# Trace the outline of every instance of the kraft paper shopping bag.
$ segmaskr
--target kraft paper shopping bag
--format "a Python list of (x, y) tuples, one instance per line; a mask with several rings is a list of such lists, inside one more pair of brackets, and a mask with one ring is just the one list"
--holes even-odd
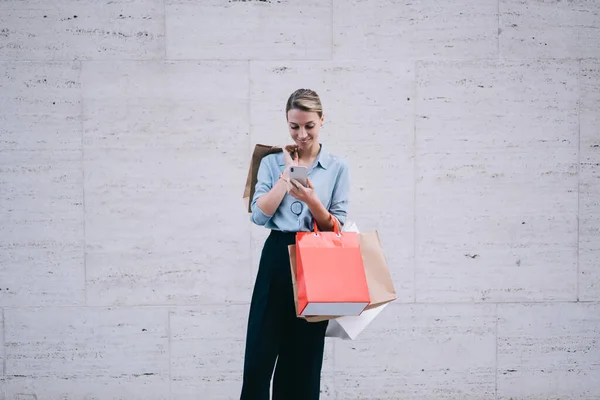
[(358, 234), (361, 250), (361, 254), (364, 262), (371, 302), (365, 309), (371, 309), (384, 304), (388, 303), (397, 299), (396, 293), (390, 271), (387, 264), (383, 248), (377, 231), (370, 231), (368, 232), (362, 232)]
[(251, 204), (257, 182), (257, 176), (262, 158), (270, 154), (281, 152), (283, 149), (279, 146), (273, 146), (260, 144), (256, 144), (252, 155), (245, 186), (243, 197), (248, 212), (251, 213)]
[[(359, 238), (361, 245), (361, 252), (363, 259), (371, 298), (371, 302), (360, 316), (344, 316), (330, 321), (326, 333), (326, 337), (335, 337), (347, 340), (355, 340), (358, 336), (379, 314), (390, 302), (396, 299), (396, 294), (390, 272), (388, 268), (382, 246), (377, 231), (373, 232), (359, 233)], [(358, 228), (353, 221), (347, 220), (344, 226), (344, 231), (359, 232)]]

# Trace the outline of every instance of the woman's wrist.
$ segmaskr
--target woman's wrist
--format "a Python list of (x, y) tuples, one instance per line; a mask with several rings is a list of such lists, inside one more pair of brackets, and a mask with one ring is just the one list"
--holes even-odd
[(332, 214), (322, 205), (318, 199), (317, 200), (318, 204), (312, 204), (309, 208), (313, 217), (317, 223), (319, 229), (329, 231), (334, 229), (334, 221), (332, 218)]
[(284, 174), (280, 174), (279, 178), (275, 183), (275, 187), (278, 187), (282, 189), (283, 190), (284, 188), (287, 193), (287, 184), (288, 180), (282, 175)]
[(289, 173), (287, 170), (287, 169), (280, 173), (278, 180), (278, 183), (281, 182), (289, 183)]
[(327, 212), (327, 211), (316, 194), (313, 191), (313, 194), (310, 198), (306, 203), (307, 206), (313, 215), (316, 213), (319, 214), (323, 214), (323, 212)]

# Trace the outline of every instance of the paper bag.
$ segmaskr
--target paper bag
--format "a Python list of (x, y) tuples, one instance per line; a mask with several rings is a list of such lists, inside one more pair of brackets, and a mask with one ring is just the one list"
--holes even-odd
[(362, 232), (358, 234), (363, 259), (365, 267), (365, 271), (368, 284), (371, 302), (366, 308), (368, 310), (390, 302), (396, 300), (397, 298), (390, 271), (387, 264), (379, 236), (376, 230), (368, 232)]
[(385, 303), (374, 308), (368, 309), (362, 312), (361, 316), (344, 316), (331, 321), (329, 323), (327, 327), (325, 336), (330, 337), (339, 338), (345, 340), (355, 340), (358, 336), (380, 313), (389, 303)]
[(247, 176), (243, 197), (248, 212), (251, 213), (251, 204), (257, 182), (257, 177), (258, 171), (262, 158), (270, 154), (277, 153), (282, 151), (282, 147), (278, 146), (272, 146), (260, 144), (256, 144), (251, 159), (250, 165)]
[[(346, 316), (337, 318), (329, 323), (326, 332), (326, 337), (331, 337), (340, 338), (344, 340), (355, 340), (358, 336), (377, 316), (390, 302), (396, 299), (396, 295), (390, 273), (386, 263), (382, 247), (377, 232), (368, 232), (363, 234), (359, 234), (361, 241), (361, 252), (363, 256), (371, 298), (371, 303), (363, 313), (359, 316)], [(353, 221), (348, 220), (344, 226), (344, 231), (359, 232), (358, 228)]]
[(288, 248), (290, 257), (291, 275), (292, 284), (294, 297), (295, 308), (297, 317), (300, 318), (305, 319), (309, 322), (319, 322), (334, 319), (339, 317), (337, 316), (304, 316), (300, 315), (298, 305), (298, 296), (296, 276), (296, 245), (289, 245)]
[[(377, 312), (369, 313), (364, 312), (359, 317), (335, 316), (324, 316), (320, 317), (312, 316), (305, 317), (300, 315), (299, 318), (303, 318), (310, 322), (317, 322), (330, 319), (329, 326), (333, 326), (332, 331), (342, 320), (342, 330), (346, 325), (349, 331), (353, 333), (354, 339), (373, 319), (378, 314), (382, 311), (384, 305), (389, 303), (397, 298), (390, 272), (387, 265), (380, 240), (377, 232), (367, 232), (358, 234), (361, 245), (361, 253), (363, 260), (371, 301), (365, 310), (377, 310)], [(296, 252), (295, 245), (290, 245), (289, 247), (292, 281), (294, 292), (294, 299), (297, 308), (296, 265)], [(347, 220), (343, 229), (345, 231), (358, 231), (354, 222)], [(357, 332), (357, 319), (360, 319), (363, 328)], [(339, 337), (341, 336), (328, 335), (331, 337)], [(349, 324), (345, 323), (347, 320)]]
[(371, 302), (361, 250), (358, 232), (342, 232), (336, 223), (333, 232), (325, 231), (319, 231), (315, 221), (314, 230), (310, 232), (297, 232), (296, 237), (296, 273), (298, 314), (312, 316), (334, 315), (359, 316)]

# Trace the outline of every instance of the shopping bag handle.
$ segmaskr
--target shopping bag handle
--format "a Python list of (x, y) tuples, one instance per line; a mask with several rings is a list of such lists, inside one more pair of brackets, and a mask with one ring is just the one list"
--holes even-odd
[[(330, 215), (330, 219), (333, 220), (334, 232), (335, 232), (337, 236), (341, 236), (339, 222), (337, 218), (335, 218), (331, 213)], [(317, 225), (316, 220), (313, 221), (314, 227), (314, 232), (315, 236), (318, 236), (319, 232)]]

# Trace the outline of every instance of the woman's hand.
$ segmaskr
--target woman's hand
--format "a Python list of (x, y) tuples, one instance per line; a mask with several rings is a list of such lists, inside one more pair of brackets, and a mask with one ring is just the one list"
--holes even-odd
[(333, 227), (334, 220), (328, 210), (323, 205), (314, 190), (314, 186), (311, 181), (307, 177), (307, 187), (304, 187), (301, 183), (294, 179), (287, 181), (288, 189), (289, 194), (296, 199), (305, 203), (308, 207), (320, 230), (334, 231), (334, 225)]
[(298, 152), (298, 146), (296, 145), (288, 145), (284, 147), (283, 151), (283, 155), (285, 166), (285, 172), (288, 173), (291, 166), (297, 166), (298, 164), (299, 157)]
[(314, 187), (311, 181), (307, 177), (307, 183), (308, 187), (303, 186), (301, 183), (294, 179), (291, 179), (288, 188), (289, 188), (288, 193), (297, 200), (301, 201), (310, 206), (316, 201), (319, 201), (314, 190)]
[(289, 187), (290, 185), (289, 180), (290, 168), (293, 166), (298, 166), (299, 162), (298, 145), (288, 145), (283, 148), (283, 155), (285, 167), (282, 174), (285, 180), (288, 184), (288, 193), (289, 191)]

